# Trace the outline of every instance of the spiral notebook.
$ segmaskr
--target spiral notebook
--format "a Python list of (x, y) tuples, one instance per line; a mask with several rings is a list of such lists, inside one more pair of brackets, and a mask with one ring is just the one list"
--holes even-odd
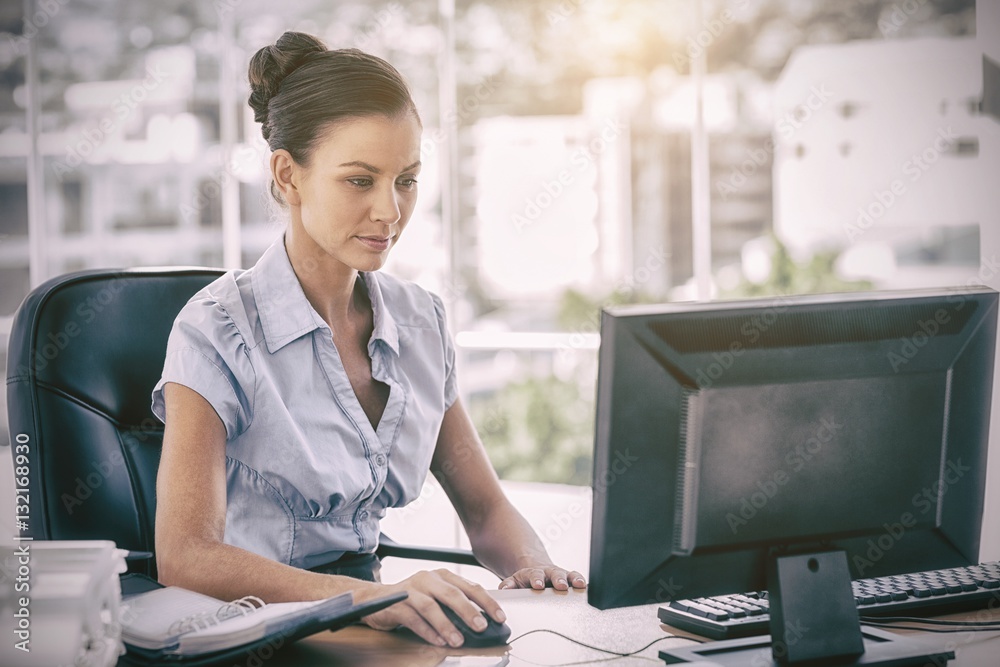
[(147, 661), (209, 664), (213, 656), (231, 656), (234, 649), (241, 650), (269, 641), (273, 644), (282, 644), (325, 629), (337, 629), (404, 598), (406, 594), (389, 596), (355, 605), (351, 593), (315, 601), (264, 604), (260, 599), (252, 596), (228, 602), (182, 588), (169, 586), (126, 597), (122, 607), (122, 637), (134, 661), (141, 663)]

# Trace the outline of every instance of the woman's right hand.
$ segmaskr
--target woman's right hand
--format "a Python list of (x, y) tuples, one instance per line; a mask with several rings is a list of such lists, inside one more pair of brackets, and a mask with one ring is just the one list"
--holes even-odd
[(363, 622), (373, 628), (381, 630), (391, 630), (401, 625), (407, 627), (426, 641), (438, 646), (460, 647), (464, 640), (463, 636), (445, 615), (440, 605), (447, 605), (474, 630), (480, 630), (486, 627), (480, 612), (480, 608), (500, 624), (507, 618), (498, 603), (479, 585), (444, 569), (438, 569), (433, 571), (422, 571), (396, 584), (389, 585), (375, 584), (355, 591), (354, 597), (357, 602), (401, 591), (408, 593), (407, 599), (364, 618)]

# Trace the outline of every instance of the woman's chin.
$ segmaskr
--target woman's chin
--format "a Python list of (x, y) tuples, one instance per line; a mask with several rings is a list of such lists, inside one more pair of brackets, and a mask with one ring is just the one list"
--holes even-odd
[(368, 256), (359, 258), (354, 262), (352, 262), (352, 268), (358, 271), (371, 272), (380, 270), (385, 264), (388, 258), (388, 250), (382, 253), (376, 254), (369, 254)]

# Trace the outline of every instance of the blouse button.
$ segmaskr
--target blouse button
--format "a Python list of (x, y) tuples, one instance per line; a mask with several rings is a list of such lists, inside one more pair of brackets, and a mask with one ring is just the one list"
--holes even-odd
[(386, 457), (382, 454), (378, 454), (376, 457), (375, 461), (378, 466), (384, 466), (386, 463)]
[(368, 520), (367, 519), (369, 514), (367, 510), (362, 510), (358, 515), (358, 519), (362, 521)]

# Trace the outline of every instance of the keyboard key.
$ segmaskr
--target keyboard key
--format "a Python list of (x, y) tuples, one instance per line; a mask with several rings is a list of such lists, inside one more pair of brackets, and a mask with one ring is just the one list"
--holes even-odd
[(729, 610), (728, 605), (711, 599), (701, 603), (705, 606), (717, 612), (729, 614)]
[(765, 600), (759, 600), (748, 599), (744, 600), (735, 600), (731, 602), (732, 606), (737, 607), (745, 611), (750, 612), (756, 610), (762, 610), (766, 613), (768, 609), (768, 602)]
[(711, 607), (694, 602), (688, 604), (688, 612), (700, 616), (713, 620), (724, 620), (729, 618), (729, 615), (725, 612), (721, 610), (717, 610)]

